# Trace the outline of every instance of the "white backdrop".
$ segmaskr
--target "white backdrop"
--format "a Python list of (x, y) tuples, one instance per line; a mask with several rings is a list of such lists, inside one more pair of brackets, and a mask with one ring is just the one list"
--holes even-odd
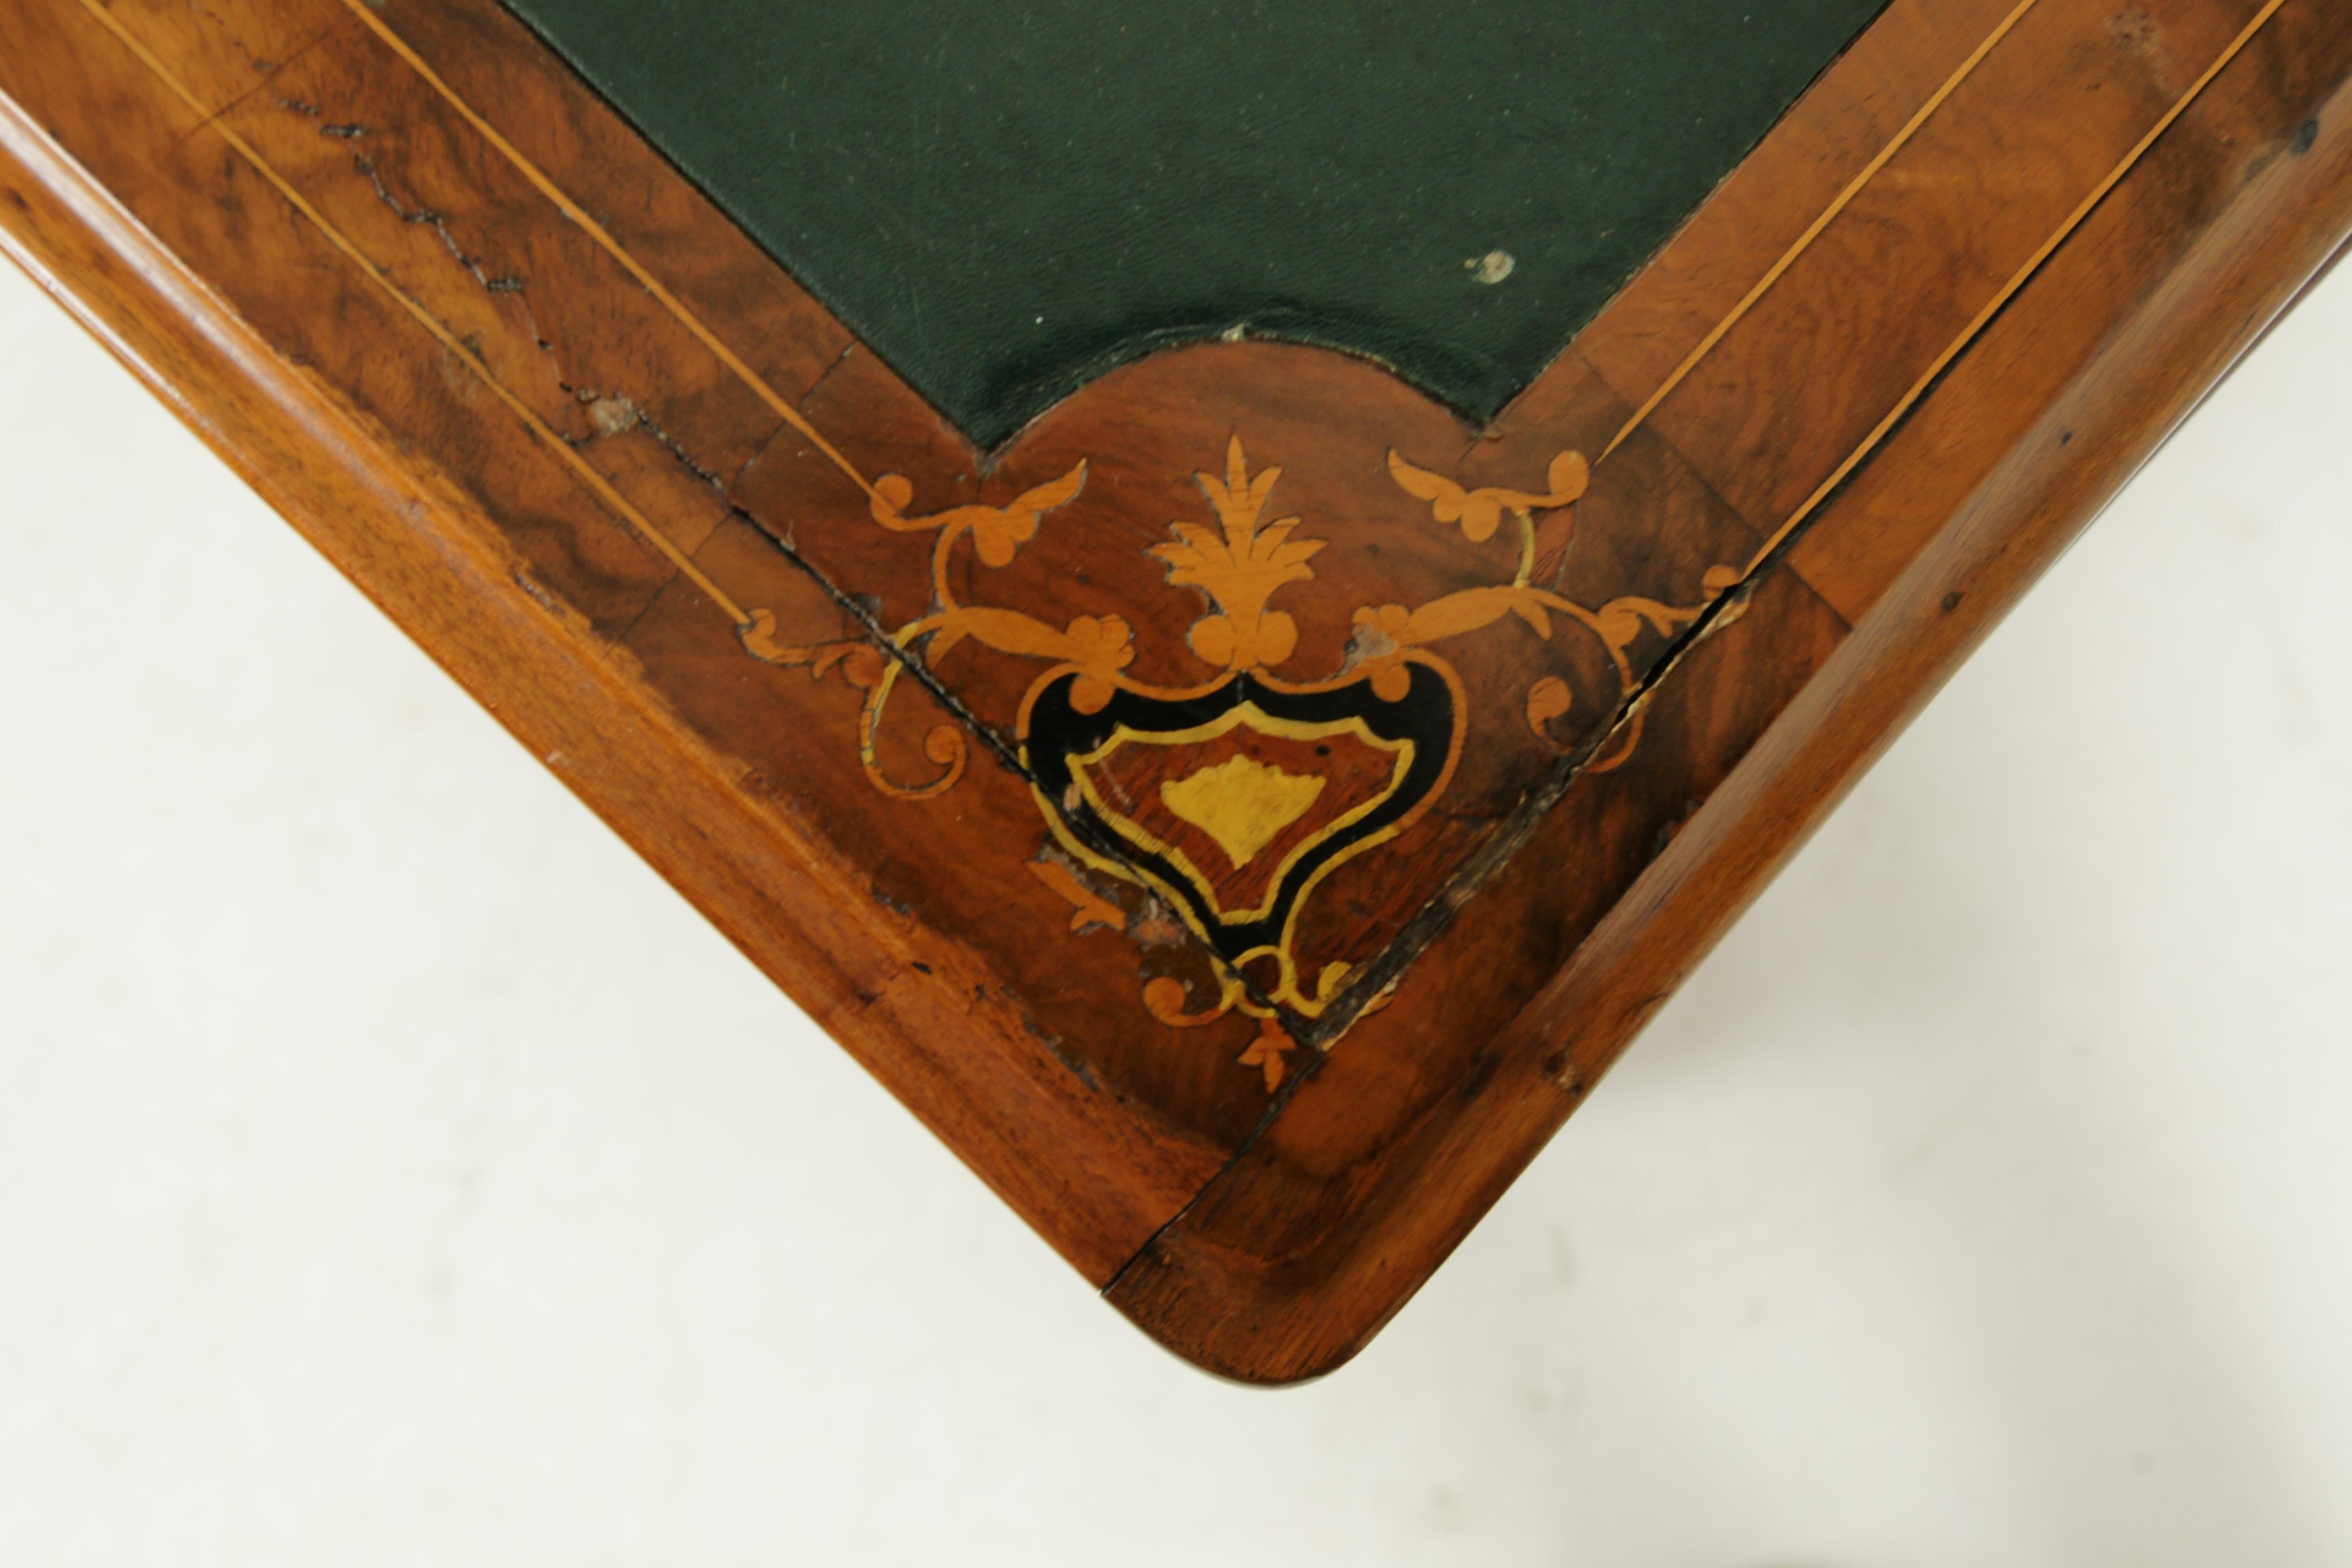
[(2147, 471), (1880, 766), (1439, 1277), (1359, 1362), (1318, 1385), (1269, 1394), (1213, 1383), (1143, 1341), (20, 276), (0, 266), (0, 1563), (10, 1564), (1361, 1563), (1857, 1568), (1861, 1565), (2337, 1564), (2352, 1560), (2352, 1036), (2345, 995), (2352, 900), (2352, 268), (2310, 302)]

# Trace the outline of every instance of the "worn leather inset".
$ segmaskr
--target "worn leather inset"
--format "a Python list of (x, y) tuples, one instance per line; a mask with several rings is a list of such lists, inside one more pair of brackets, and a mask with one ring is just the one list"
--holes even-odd
[(1374, 357), (1466, 414), (1488, 416), (1542, 368), (1880, 8), (1885, 0), (509, 0), (510, 5), (846, 323), (975, 441), (992, 446), (1088, 377), (1158, 346), (1234, 330), (1322, 343)]

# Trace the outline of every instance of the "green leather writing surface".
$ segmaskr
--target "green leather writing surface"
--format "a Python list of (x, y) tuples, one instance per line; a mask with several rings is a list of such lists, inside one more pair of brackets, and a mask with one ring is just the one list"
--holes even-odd
[(1486, 417), (1532, 378), (1756, 142), (1885, 0), (509, 0), (515, 9), (866, 342), (978, 443), (992, 446), (1088, 377), (1156, 347), (1234, 330), (1325, 344), (1377, 358), (1459, 410)]

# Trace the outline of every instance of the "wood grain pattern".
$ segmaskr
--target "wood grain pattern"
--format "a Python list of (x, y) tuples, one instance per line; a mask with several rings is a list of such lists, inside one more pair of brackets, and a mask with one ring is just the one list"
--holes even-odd
[[(0, 215), (10, 246), (298, 524), (1145, 1329), (1200, 1363), (1254, 1381), (1311, 1376), (1351, 1354), (1427, 1276), (1876, 748), (2352, 226), (2352, 16), (2320, 0), (1898, 0), (1621, 298), (1487, 430), (1472, 429), (1371, 364), (1280, 342), (1220, 342), (1153, 355), (1084, 387), (998, 452), (975, 452), (488, 0), (0, 0)], [(1306, 857), (1329, 850), (1275, 938), (1242, 935)], [(1416, 747), (1446, 762), (1390, 820), (1372, 818)]]

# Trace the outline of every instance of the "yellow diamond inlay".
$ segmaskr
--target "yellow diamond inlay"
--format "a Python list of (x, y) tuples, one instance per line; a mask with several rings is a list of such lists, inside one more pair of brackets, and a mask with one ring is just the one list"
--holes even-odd
[(1171, 812), (1213, 837), (1236, 868), (1244, 866), (1276, 836), (1305, 815), (1326, 785), (1323, 778), (1291, 775), (1272, 765), (1237, 755), (1219, 764), (1203, 768), (1182, 780), (1160, 784), (1160, 795)]

